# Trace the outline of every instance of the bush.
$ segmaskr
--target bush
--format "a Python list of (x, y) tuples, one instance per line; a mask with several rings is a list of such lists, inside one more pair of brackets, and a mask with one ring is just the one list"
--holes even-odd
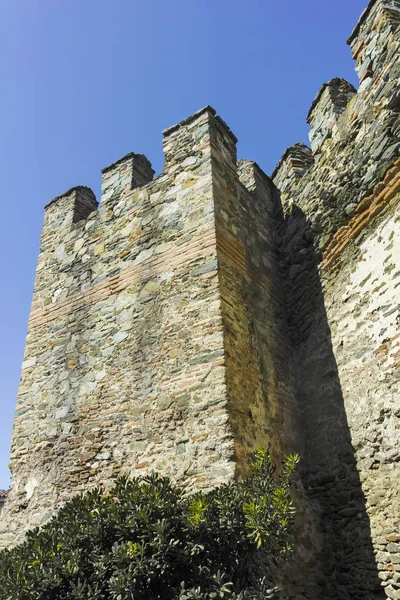
[(200, 492), (188, 497), (167, 478), (154, 475), (135, 479), (119, 478), (110, 493), (99, 489), (74, 497), (42, 528), (30, 531), (22, 545), (0, 552), (0, 600), (205, 600), (223, 598), (240, 600), (272, 597), (273, 593), (270, 570), (267, 566), (269, 560), (284, 557), (291, 551), (290, 530), (294, 515), (294, 507), (289, 487), (292, 474), (298, 461), (297, 454), (286, 457), (280, 474), (276, 475), (267, 451), (259, 449), (247, 479), (216, 488), (207, 494)]

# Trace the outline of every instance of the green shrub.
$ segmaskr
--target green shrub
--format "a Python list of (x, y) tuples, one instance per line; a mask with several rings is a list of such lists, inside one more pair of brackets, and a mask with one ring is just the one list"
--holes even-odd
[(279, 475), (275, 473), (267, 451), (259, 449), (247, 479), (221, 486), (206, 494), (200, 493), (187, 497), (181, 489), (172, 485), (169, 479), (155, 475), (135, 479), (119, 478), (109, 494), (99, 489), (74, 497), (42, 528), (30, 531), (22, 545), (0, 553), (0, 600), (205, 600), (223, 598), (240, 600), (272, 597), (274, 592), (267, 560), (285, 557), (291, 550), (290, 529), (295, 513), (289, 486), (292, 473), (298, 461), (297, 455), (288, 456)]

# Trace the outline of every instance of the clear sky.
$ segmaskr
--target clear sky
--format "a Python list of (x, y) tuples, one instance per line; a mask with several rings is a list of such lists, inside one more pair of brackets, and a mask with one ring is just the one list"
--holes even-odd
[(99, 195), (100, 169), (130, 151), (147, 154), (158, 174), (162, 169), (162, 130), (210, 103), (229, 125), (239, 139), (238, 157), (253, 159), (270, 174), (285, 148), (298, 140), (307, 142), (308, 127), (304, 118), (321, 83), (338, 75), (357, 85), (350, 52), (345, 42), (366, 4), (367, 0), (195, 0), (0, 0), (0, 119), (1, 216), (0, 257), (1, 288), (0, 301), (0, 391), (1, 395), (0, 442), (0, 488), (9, 487), (8, 463), (12, 424), (42, 224), (44, 203), (75, 185), (88, 185)]

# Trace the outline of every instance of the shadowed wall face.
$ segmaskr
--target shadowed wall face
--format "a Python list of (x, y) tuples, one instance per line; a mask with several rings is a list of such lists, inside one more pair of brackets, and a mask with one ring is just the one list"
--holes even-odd
[[(358, 244), (349, 246), (341, 258), (341, 266), (337, 272), (327, 271), (323, 278), (325, 302), (337, 365), (357, 468), (365, 497), (365, 509), (370, 522), (371, 535), (379, 576), (389, 595), (399, 582), (400, 570), (400, 494), (400, 419), (400, 287), (400, 245), (399, 210), (400, 182), (399, 178), (399, 193), (393, 197), (386, 210), (358, 236)], [(341, 509), (339, 525), (349, 531), (347, 547), (351, 546), (351, 528), (356, 529), (360, 513), (357, 498), (352, 495), (346, 507)], [(367, 580), (359, 568), (359, 579)], [(360, 538), (360, 549), (367, 546)]]
[(230, 399), (229, 409), (232, 426), (235, 432), (236, 452), (239, 473), (243, 472), (249, 457), (259, 446), (269, 443), (274, 460), (280, 462), (288, 448), (297, 448), (294, 406), (293, 385), (290, 367), (290, 348), (287, 328), (285, 291), (280, 271), (279, 242), (284, 225), (282, 209), (276, 189), (256, 164), (249, 161), (239, 161), (238, 168), (241, 185), (237, 184), (234, 173), (227, 168), (214, 179), (214, 190), (216, 201), (217, 246), (220, 269), (221, 301), (225, 335), (224, 339), (226, 352), (227, 386)]
[(303, 479), (308, 497), (314, 506), (318, 532), (313, 542), (322, 562), (316, 591), (329, 597), (346, 599), (358, 594), (362, 598), (382, 597), (384, 586), (397, 590), (399, 563), (399, 441), (399, 352), (400, 348), (398, 279), (400, 275), (399, 194), (395, 194), (386, 211), (363, 231), (356, 244), (349, 246), (330, 270), (318, 270), (319, 261), (310, 240), (310, 226), (303, 214), (295, 208), (288, 220), (288, 242), (298, 260), (291, 262), (288, 273), (288, 284), (291, 316), (290, 321), (296, 360), (297, 400), (306, 441), (303, 468)]
[(289, 318), (296, 368), (296, 397), (306, 441), (303, 480), (309, 500), (314, 506), (319, 535), (314, 541), (321, 567), (314, 590), (302, 592), (305, 596), (330, 597), (346, 600), (353, 598), (400, 598), (400, 453), (400, 399), (399, 394), (400, 316), (400, 243), (399, 216), (400, 182), (399, 101), (400, 1), (376, 1), (370, 3), (349, 40), (362, 84), (355, 95), (349, 87), (349, 102), (343, 103), (343, 94), (332, 93), (332, 86), (346, 88), (342, 80), (333, 80), (321, 88), (310, 110), (314, 145), (314, 164), (302, 159), (303, 175), (286, 179), (285, 173), (294, 173), (290, 166), (299, 156), (299, 145), (288, 148), (272, 177), (282, 189), (287, 215), (283, 250), (285, 258)]

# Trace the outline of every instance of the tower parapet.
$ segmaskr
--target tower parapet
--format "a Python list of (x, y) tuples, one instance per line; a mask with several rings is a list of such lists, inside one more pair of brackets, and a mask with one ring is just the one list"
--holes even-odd
[[(221, 484), (246, 470), (250, 454), (263, 441), (269, 443), (277, 460), (291, 445), (291, 391), (283, 359), (272, 359), (277, 346), (286, 343), (283, 288), (279, 273), (277, 229), (283, 215), (271, 208), (272, 199), (278, 205), (271, 181), (251, 168), (247, 171), (254, 184), (249, 191), (237, 173), (235, 136), (211, 107), (206, 107), (164, 132), (165, 169), (154, 181), (150, 163), (143, 155), (130, 153), (103, 171), (102, 202), (105, 209), (96, 211), (94, 195), (86, 188), (76, 188), (47, 205), (15, 420), (11, 457), (12, 484), (9, 499), (1, 517), (8, 531), (0, 526), (1, 544), (15, 543), (27, 528), (46, 522), (58, 504), (98, 483), (109, 484), (118, 473), (137, 474), (155, 471), (170, 475), (189, 490)], [(269, 410), (281, 427), (274, 428), (268, 418)], [(247, 422), (250, 410), (258, 418)], [(266, 310), (272, 323), (265, 326)], [(268, 376), (262, 365), (269, 363)]]
[(382, 181), (400, 153), (400, 63), (398, 59), (400, 52), (400, 0), (373, 0), (368, 6), (348, 41), (352, 48), (358, 71), (362, 81), (357, 91), (346, 80), (335, 78), (321, 87), (306, 118), (311, 127), (310, 138), (315, 161), (301, 180), (301, 186), (288, 187), (286, 181), (279, 181), (278, 187), (284, 186), (283, 196), (285, 201), (295, 202), (309, 217), (318, 250), (325, 250), (338, 228), (355, 215), (360, 203), (373, 192), (376, 185)]
[[(68, 293), (63, 283), (68, 280), (71, 284), (71, 270), (73, 253), (69, 253), (67, 249), (71, 244), (75, 233), (85, 227), (87, 221), (97, 214), (98, 203), (92, 190), (85, 186), (77, 186), (51, 200), (45, 207), (44, 220), (41, 238), (40, 253), (36, 270), (35, 291), (32, 302), (31, 311), (49, 309), (53, 306), (55, 300), (63, 298)], [(83, 282), (75, 281), (73, 285), (78, 289)]]

